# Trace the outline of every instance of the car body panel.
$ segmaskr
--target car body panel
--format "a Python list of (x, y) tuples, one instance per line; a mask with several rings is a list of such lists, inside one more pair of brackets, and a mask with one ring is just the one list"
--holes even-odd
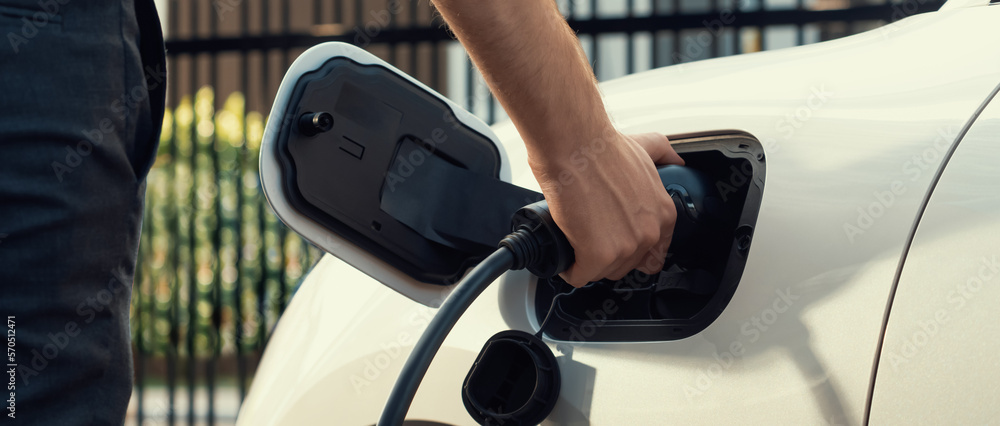
[[(767, 177), (752, 246), (739, 288), (724, 313), (702, 333), (680, 341), (636, 343), (551, 342), (563, 373), (562, 394), (554, 412), (544, 424), (783, 423), (856, 424), (862, 422), (885, 309), (899, 261), (917, 212), (943, 155), (915, 164), (914, 156), (945, 150), (1000, 80), (1000, 49), (981, 35), (1000, 22), (1000, 8), (963, 9), (919, 15), (898, 22), (890, 33), (875, 31), (816, 45), (711, 60), (650, 71), (603, 84), (607, 107), (622, 131), (679, 134), (734, 128), (760, 139), (767, 156)], [(346, 425), (374, 423), (410, 348), (434, 310), (413, 302), (328, 255), (305, 281), (278, 324), (239, 419), (240, 424), (290, 424), (331, 421)], [(524, 272), (510, 272), (482, 294), (453, 329), (420, 387), (408, 418), (474, 425), (459, 397), (462, 379), (488, 336), (505, 329), (537, 330), (533, 307), (534, 279)], [(534, 189), (539, 188), (526, 164), (525, 150), (512, 124), (493, 126), (509, 157), (514, 184)], [(449, 290), (439, 288), (442, 300)]]
[(1000, 352), (1000, 321), (996, 304), (1000, 297), (1000, 166), (1000, 103), (994, 99), (979, 117), (959, 144), (931, 195), (906, 258), (890, 313), (874, 389), (871, 419), (874, 424), (984, 424), (992, 422), (1000, 415), (1000, 363), (995, 355)]
[(991, 5), (991, 0), (948, 0), (939, 10), (949, 10), (958, 8), (979, 7), (983, 7)]

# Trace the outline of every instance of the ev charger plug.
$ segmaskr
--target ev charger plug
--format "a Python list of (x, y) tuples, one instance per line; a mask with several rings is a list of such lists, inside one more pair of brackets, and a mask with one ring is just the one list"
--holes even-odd
[[(459, 318), (486, 287), (508, 270), (526, 269), (539, 278), (550, 278), (564, 271), (574, 263), (574, 250), (552, 218), (545, 200), (522, 207), (512, 217), (512, 232), (500, 241), (499, 248), (468, 273), (458, 284), (427, 327), (408, 358), (392, 390), (377, 426), (400, 426), (423, 377), (440, 346)], [(541, 331), (536, 335), (516, 330), (507, 330), (496, 334), (485, 344), (463, 384), (462, 399), (470, 415), (481, 424), (533, 425), (544, 420), (553, 409), (558, 398), (561, 380), (558, 367), (550, 349), (541, 339)], [(664, 166), (658, 170), (667, 191), (673, 200), (678, 213), (673, 247), (685, 247), (711, 227), (716, 208), (710, 203), (711, 181), (705, 174), (683, 166)]]
[[(549, 213), (547, 203), (543, 200), (521, 208), (512, 219), (514, 231), (501, 241), (497, 250), (469, 272), (456, 286), (427, 327), (408, 358), (392, 390), (379, 421), (378, 426), (401, 425), (419, 385), (438, 349), (459, 318), (484, 289), (507, 270), (525, 269), (542, 278), (550, 278), (565, 270), (573, 263), (574, 257), (572, 247)], [(476, 420), (484, 424), (486, 420), (501, 421), (508, 420), (512, 424), (527, 424), (537, 417), (540, 422), (550, 413), (558, 396), (560, 380), (554, 357), (548, 347), (537, 337), (521, 331), (511, 330), (495, 335), (484, 347), (463, 387), (463, 400)], [(487, 360), (508, 364), (509, 357), (489, 356), (489, 347), (507, 348), (507, 353), (525, 356), (536, 365), (544, 364), (550, 374), (544, 376), (536, 374), (530, 384), (534, 392), (520, 404), (513, 400), (499, 406), (495, 394), (478, 393), (468, 384), (482, 382), (497, 383), (496, 369), (486, 367)], [(540, 387), (536, 385), (538, 378), (551, 377), (551, 373), (556, 374)], [(524, 387), (530, 383), (524, 380), (532, 377), (520, 374)]]

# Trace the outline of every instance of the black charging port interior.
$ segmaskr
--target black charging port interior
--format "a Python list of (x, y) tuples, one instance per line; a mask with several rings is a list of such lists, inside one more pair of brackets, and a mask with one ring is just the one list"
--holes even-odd
[[(762, 146), (756, 139), (744, 133), (693, 136), (680, 139), (672, 138), (687, 167), (703, 173), (712, 184), (711, 193), (704, 196), (717, 216), (711, 226), (685, 238), (678, 238), (678, 234), (690, 231), (680, 225), (675, 230), (675, 239), (687, 242), (672, 246), (662, 271), (651, 276), (635, 270), (619, 281), (604, 280), (580, 289), (558, 301), (545, 332), (551, 338), (570, 341), (665, 341), (689, 337), (708, 327), (723, 311), (737, 288), (749, 253), (764, 185), (765, 158)], [(534, 303), (537, 320), (541, 323), (550, 307), (554, 296), (573, 289), (558, 276), (550, 279), (539, 279)]]

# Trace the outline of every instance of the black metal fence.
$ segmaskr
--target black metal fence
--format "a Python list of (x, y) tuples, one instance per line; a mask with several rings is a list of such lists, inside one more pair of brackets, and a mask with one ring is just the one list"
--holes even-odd
[[(147, 205), (132, 310), (136, 383), (128, 423), (231, 424), (246, 393), (270, 332), (298, 283), (321, 254), (275, 220), (264, 200), (257, 174), (257, 153), (265, 119), (280, 80), (291, 61), (306, 48), (322, 42), (341, 41), (360, 45), (491, 122), (505, 117), (463, 52), (427, 3), (414, 0), (167, 0), (165, 10), (168, 57), (168, 107), (157, 161), (148, 178)], [(562, 0), (557, 2), (579, 36), (600, 80), (677, 63), (816, 42), (867, 30), (907, 16), (938, 8), (944, 1), (912, 0), (898, 2), (843, 0), (713, 0)]]

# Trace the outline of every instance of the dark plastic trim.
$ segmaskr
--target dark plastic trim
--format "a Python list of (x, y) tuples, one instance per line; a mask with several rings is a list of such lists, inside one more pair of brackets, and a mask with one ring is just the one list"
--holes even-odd
[[(279, 162), (287, 201), (295, 210), (417, 280), (432, 284), (449, 285), (457, 281), (465, 271), (488, 255), (492, 247), (475, 252), (461, 250), (429, 240), (379, 209), (381, 189), (401, 143), (408, 138), (426, 141), (442, 134), (446, 141), (429, 151), (451, 163), (479, 174), (499, 179), (500, 153), (492, 141), (459, 121), (445, 102), (394, 72), (380, 65), (366, 65), (341, 57), (331, 59), (316, 70), (303, 75), (296, 84), (282, 120), (274, 154)], [(317, 134), (304, 134), (297, 123), (304, 113), (331, 113), (334, 124), (330, 130)], [(338, 203), (325, 202), (319, 194), (337, 185), (346, 193), (356, 188), (361, 195), (343, 196)], [(355, 167), (357, 174), (339, 178), (332, 176), (348, 167)], [(360, 101), (356, 104), (345, 104), (339, 99), (352, 97)]]
[(552, 411), (558, 399), (561, 388), (561, 375), (556, 359), (547, 345), (537, 336), (518, 330), (508, 330), (497, 333), (487, 341), (467, 375), (462, 387), (462, 400), (469, 414), (480, 424), (511, 425), (536, 425), (545, 419)]

